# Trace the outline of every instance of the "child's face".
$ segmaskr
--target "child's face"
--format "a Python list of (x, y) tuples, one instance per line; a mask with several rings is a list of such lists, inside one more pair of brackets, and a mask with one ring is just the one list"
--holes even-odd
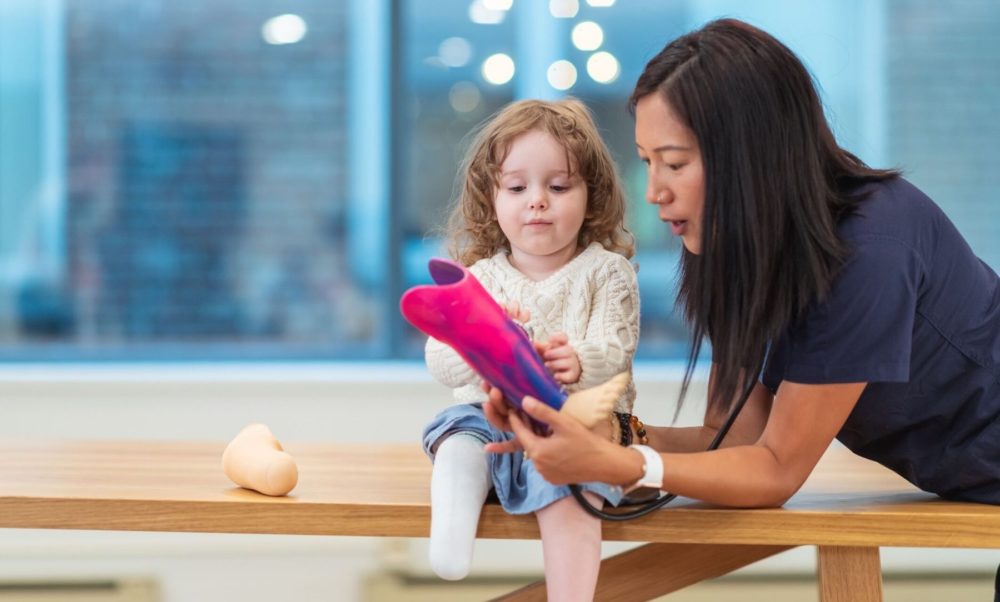
[(514, 261), (546, 259), (569, 261), (576, 254), (578, 237), (587, 209), (587, 187), (579, 174), (570, 175), (571, 165), (567, 164), (568, 155), (564, 147), (548, 133), (540, 131), (530, 131), (514, 139), (502, 167), (494, 204), (499, 225), (510, 244)]
[(677, 116), (660, 94), (654, 93), (640, 99), (636, 105), (636, 143), (639, 156), (647, 166), (647, 182), (646, 197), (648, 202), (658, 206), (660, 220), (669, 224), (674, 235), (680, 236), (686, 249), (691, 253), (699, 254), (701, 249), (702, 216), (704, 203), (704, 172), (698, 140), (694, 134)]

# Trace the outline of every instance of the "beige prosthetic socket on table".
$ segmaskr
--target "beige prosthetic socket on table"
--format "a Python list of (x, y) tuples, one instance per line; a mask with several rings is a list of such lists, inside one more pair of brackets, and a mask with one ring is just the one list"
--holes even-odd
[(243, 429), (229, 444), (223, 453), (222, 462), (224, 472), (236, 485), (272, 496), (282, 496), (290, 492), (297, 484), (298, 472), (294, 459), (285, 451), (265, 424), (251, 424)]

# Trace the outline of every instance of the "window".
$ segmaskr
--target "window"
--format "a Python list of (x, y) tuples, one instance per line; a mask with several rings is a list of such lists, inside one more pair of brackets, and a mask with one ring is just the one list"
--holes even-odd
[[(1000, 268), (1000, 178), (996, 106), (1000, 106), (1000, 4), (981, 0), (941, 4), (926, 0), (783, 2), (624, 1), (378, 0), (372, 1), (186, 0), (132, 3), (122, 0), (10, 0), (0, 5), (0, 357), (11, 360), (62, 359), (232, 360), (391, 359), (419, 357), (423, 338), (397, 314), (398, 296), (409, 286), (426, 280), (426, 259), (444, 252), (439, 238), (470, 129), (506, 103), (517, 98), (574, 95), (591, 106), (628, 186), (630, 228), (637, 234), (642, 310), (641, 358), (683, 359), (689, 336), (673, 305), (675, 268), (680, 250), (644, 201), (644, 169), (635, 157), (632, 124), (624, 103), (642, 67), (668, 40), (717, 16), (741, 17), (770, 31), (793, 48), (815, 73), (840, 143), (875, 166), (898, 166), (942, 206), (986, 263)], [(503, 55), (496, 74), (483, 66), (494, 55)]]
[[(370, 187), (352, 185), (352, 114), (366, 99), (353, 96), (355, 53), (366, 48), (347, 32), (374, 28), (340, 2), (299, 2), (294, 15), (280, 13), (283, 3), (228, 0), (135, 3), (110, 1), (63, 2), (15, 2), (25, 28), (9, 23), (3, 39), (33, 58), (37, 71), (11, 57), (3, 63), (3, 92), (18, 103), (3, 103), (3, 119), (22, 124), (41, 111), (40, 128), (3, 129), (3, 208), (2, 255), (5, 319), (0, 335), (6, 355), (79, 358), (214, 358), (381, 357), (387, 355), (384, 307), (386, 272), (353, 259), (372, 243), (371, 216), (385, 217), (366, 202)], [(19, 69), (26, 81), (14, 81)]]

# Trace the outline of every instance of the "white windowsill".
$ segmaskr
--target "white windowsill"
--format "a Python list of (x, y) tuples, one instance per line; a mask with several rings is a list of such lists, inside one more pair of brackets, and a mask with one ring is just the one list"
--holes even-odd
[[(0, 365), (0, 383), (29, 382), (232, 382), (287, 382), (350, 383), (420, 383), (433, 381), (422, 361), (331, 362), (151, 362), (75, 363), (12, 363)], [(680, 361), (640, 361), (635, 363), (634, 372), (636, 382), (681, 382), (686, 364)], [(707, 379), (707, 362), (699, 365), (694, 375), (695, 381)]]

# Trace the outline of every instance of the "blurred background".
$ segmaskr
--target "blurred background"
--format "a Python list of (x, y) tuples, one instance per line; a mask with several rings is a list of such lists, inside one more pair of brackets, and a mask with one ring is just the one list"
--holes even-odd
[(405, 288), (426, 279), (426, 258), (444, 253), (438, 236), (470, 130), (504, 104), (518, 98), (576, 96), (590, 104), (627, 182), (631, 226), (638, 236), (642, 314), (641, 359), (679, 359), (689, 341), (671, 302), (678, 247), (643, 200), (643, 170), (634, 150), (633, 125), (624, 103), (644, 63), (670, 39), (718, 15), (740, 16), (774, 33), (800, 55), (815, 75), (841, 143), (875, 166), (897, 166), (941, 204), (986, 263), (1000, 266), (1000, 114), (1000, 5), (992, 1), (874, 0), (740, 3), (735, 1), (419, 0), (3, 0), (0, 16), (0, 357), (11, 361), (370, 360), (419, 358), (420, 338), (398, 317), (397, 300)]
[[(448, 402), (449, 393), (427, 377), (421, 361), (423, 338), (403, 322), (396, 306), (403, 289), (426, 280), (426, 259), (444, 253), (439, 235), (471, 129), (512, 99), (573, 95), (590, 105), (627, 184), (630, 226), (637, 236), (643, 324), (637, 366), (640, 413), (652, 423), (668, 421), (689, 340), (672, 302), (679, 247), (643, 200), (644, 168), (637, 160), (626, 99), (642, 67), (667, 41), (714, 18), (732, 15), (764, 28), (790, 46), (813, 72), (840, 143), (874, 166), (897, 166), (942, 206), (984, 262), (1000, 268), (1000, 4), (994, 0), (786, 0), (95, 0), (0, 0), (0, 437), (96, 437), (228, 440), (246, 421), (263, 420), (284, 440), (418, 441), (420, 425)], [(49, 532), (0, 532), (1, 579), (47, 583), (76, 577), (147, 586), (160, 600), (400, 599), (430, 583), (419, 541)], [(888, 575), (936, 575), (955, 599), (988, 599), (957, 595), (965, 578), (986, 593), (998, 553), (889, 551), (883, 556)], [(472, 583), (537, 576), (541, 564), (537, 543), (482, 542)], [(808, 550), (756, 570), (784, 578), (813, 570)], [(343, 416), (362, 407), (395, 417), (364, 433)], [(478, 597), (460, 585), (426, 595)], [(697, 421), (697, 398), (681, 418)], [(756, 599), (743, 582), (740, 597)]]

